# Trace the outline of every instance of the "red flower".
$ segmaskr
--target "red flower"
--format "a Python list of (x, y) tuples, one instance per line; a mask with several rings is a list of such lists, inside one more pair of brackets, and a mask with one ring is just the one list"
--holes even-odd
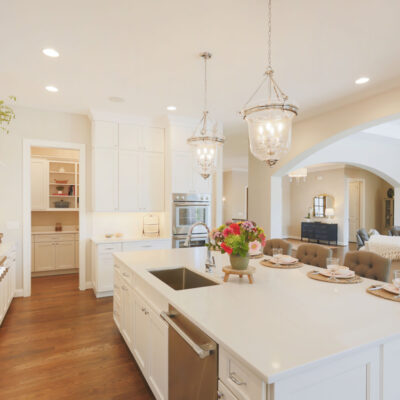
[(220, 246), (223, 250), (229, 254), (231, 254), (233, 250), (232, 248), (228, 246), (223, 242), (222, 242)]
[(224, 229), (223, 232), (224, 237), (226, 237), (230, 235), (231, 234), (233, 234), (233, 229), (232, 231), (231, 227), (228, 227)]
[(264, 247), (266, 242), (266, 238), (265, 235), (261, 233), (259, 236), (259, 238), (261, 241), (262, 246)]
[(240, 235), (240, 226), (236, 223), (232, 223), (229, 228), (233, 231), (233, 234), (238, 235)]

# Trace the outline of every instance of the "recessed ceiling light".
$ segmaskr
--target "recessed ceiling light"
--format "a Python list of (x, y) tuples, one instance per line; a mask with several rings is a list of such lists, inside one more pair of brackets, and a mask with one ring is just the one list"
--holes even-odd
[(50, 92), (58, 92), (58, 88), (57, 88), (53, 86), (46, 86), (45, 89)]
[(117, 103), (121, 103), (125, 101), (122, 97), (112, 96), (110, 98), (109, 96), (109, 101)]
[(361, 85), (366, 83), (370, 81), (370, 78), (368, 77), (361, 77), (357, 79), (356, 79), (355, 83), (358, 85)]
[(43, 54), (44, 54), (49, 57), (55, 58), (59, 57), (59, 52), (54, 49), (50, 48), (46, 48), (42, 50)]
[(168, 106), (165, 108), (169, 111), (175, 111), (177, 109), (176, 106), (174, 106), (170, 105), (172, 106)]

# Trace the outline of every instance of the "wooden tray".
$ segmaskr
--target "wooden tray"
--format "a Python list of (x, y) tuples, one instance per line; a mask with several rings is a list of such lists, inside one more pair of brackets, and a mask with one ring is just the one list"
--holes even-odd
[(360, 283), (362, 282), (362, 278), (356, 275), (354, 276), (356, 277), (348, 279), (340, 278), (336, 278), (336, 280), (330, 280), (329, 277), (324, 276), (320, 274), (315, 274), (311, 271), (307, 273), (308, 277), (315, 280), (331, 283), (342, 284), (353, 284)]
[(379, 297), (397, 302), (400, 302), (400, 298), (394, 298), (397, 296), (394, 294), (390, 293), (383, 289), (375, 290), (369, 290), (372, 289), (374, 286), (375, 285), (371, 286), (366, 289), (367, 293), (369, 293), (378, 297)]
[(294, 264), (275, 264), (265, 260), (261, 261), (260, 260), (260, 264), (267, 267), (279, 269), (293, 269), (300, 268), (304, 266), (304, 264), (299, 262)]

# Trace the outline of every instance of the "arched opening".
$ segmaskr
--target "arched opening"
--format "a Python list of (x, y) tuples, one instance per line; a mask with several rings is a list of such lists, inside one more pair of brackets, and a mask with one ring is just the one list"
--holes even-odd
[[(394, 118), (365, 127), (359, 128), (349, 134), (342, 133), (322, 142), (302, 153), (276, 171), (271, 177), (271, 237), (283, 237), (286, 233), (284, 228), (285, 224), (285, 202), (288, 197), (288, 193), (283, 184), (283, 178), (291, 171), (314, 165), (338, 163), (351, 167), (364, 170), (378, 177), (393, 187), (394, 199), (393, 224), (400, 224), (400, 206), (397, 206), (400, 201), (400, 160), (398, 156), (400, 152), (400, 121)], [(340, 242), (348, 243), (348, 236), (345, 226), (347, 222), (343, 220), (342, 236)], [(343, 214), (343, 218), (348, 220), (348, 215)]]

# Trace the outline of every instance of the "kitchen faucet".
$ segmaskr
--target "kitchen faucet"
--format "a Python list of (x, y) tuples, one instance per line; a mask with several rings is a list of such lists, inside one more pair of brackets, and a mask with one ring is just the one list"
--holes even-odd
[[(190, 243), (192, 235), (193, 229), (197, 226), (203, 226), (206, 228), (208, 235), (207, 233), (208, 242), (210, 245), (210, 231), (208, 227), (205, 223), (201, 222), (196, 222), (190, 226), (184, 245), (186, 247), (190, 247)], [(212, 268), (216, 268), (215, 260), (214, 256), (211, 256), (211, 251), (209, 246), (207, 248), (207, 258), (205, 264), (206, 272), (213, 272)]]

